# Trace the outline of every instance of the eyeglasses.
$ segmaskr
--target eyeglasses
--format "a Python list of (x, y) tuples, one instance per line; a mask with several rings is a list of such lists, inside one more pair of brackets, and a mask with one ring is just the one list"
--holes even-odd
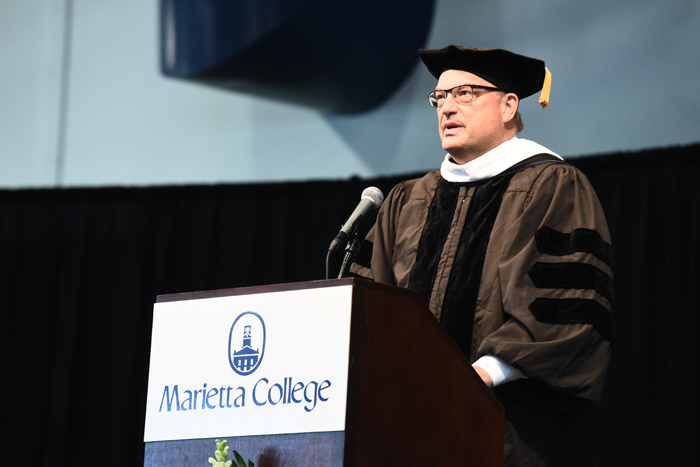
[(501, 89), (494, 87), (475, 85), (460, 85), (450, 89), (444, 90), (437, 90), (433, 91), (428, 94), (429, 101), (432, 107), (439, 107), (443, 106), (448, 93), (451, 93), (454, 99), (457, 103), (464, 104), (471, 102), (474, 97), (474, 89), (481, 89), (489, 91), (502, 91)]

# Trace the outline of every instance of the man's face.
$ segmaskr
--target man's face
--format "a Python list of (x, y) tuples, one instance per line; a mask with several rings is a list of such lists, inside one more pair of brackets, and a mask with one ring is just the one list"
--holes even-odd
[[(473, 100), (465, 104), (458, 104), (449, 93), (442, 107), (436, 108), (439, 121), (439, 131), (443, 149), (451, 155), (455, 162), (463, 164), (477, 158), (510, 138), (506, 133), (503, 120), (504, 106), (504, 93), (496, 91), (489, 91), (476, 89)], [(444, 90), (467, 84), (488, 86), (493, 87), (491, 83), (469, 72), (458, 70), (447, 70), (441, 74), (436, 89)]]

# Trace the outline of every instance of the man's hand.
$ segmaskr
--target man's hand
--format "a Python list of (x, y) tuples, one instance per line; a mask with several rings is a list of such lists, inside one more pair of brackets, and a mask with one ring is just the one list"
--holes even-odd
[(487, 387), (492, 388), (493, 388), (493, 383), (492, 379), (486, 371), (482, 368), (478, 366), (474, 365), (472, 367), (481, 378), (483, 380)]

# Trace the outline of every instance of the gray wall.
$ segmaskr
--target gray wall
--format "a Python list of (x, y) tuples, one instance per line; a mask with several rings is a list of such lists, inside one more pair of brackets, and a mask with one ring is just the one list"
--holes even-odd
[[(158, 2), (154, 0), (0, 0), (0, 187), (102, 186), (297, 180), (406, 173), (429, 170), (438, 166), (444, 155), (440, 147), (434, 110), (429, 107), (425, 96), (435, 81), (418, 63), (410, 77), (385, 104), (371, 112), (354, 116), (326, 116), (314, 110), (165, 78), (158, 70)], [(521, 137), (532, 139), (563, 155), (570, 157), (700, 141), (700, 93), (696, 90), (700, 73), (700, 0), (633, 0), (573, 2), (558, 0), (494, 0), (490, 1), (438, 0), (428, 47), (440, 47), (450, 43), (503, 48), (544, 59), (553, 75), (551, 105), (543, 111), (534, 96), (520, 104), (526, 127)]]

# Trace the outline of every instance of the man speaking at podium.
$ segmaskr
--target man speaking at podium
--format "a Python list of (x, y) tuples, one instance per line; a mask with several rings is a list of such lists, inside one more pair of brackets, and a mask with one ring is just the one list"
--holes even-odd
[(584, 175), (547, 148), (516, 136), (523, 126), (518, 107), (520, 100), (541, 91), (540, 104), (548, 105), (551, 76), (542, 61), (498, 49), (474, 49), (451, 45), (442, 49), (418, 50), (419, 57), (438, 81), (427, 97), (436, 110), (442, 147), (447, 153), (440, 169), (397, 185), (387, 197), (355, 263), (353, 273), (417, 291), (506, 409), (504, 466), (560, 466), (597, 465), (597, 406), (600, 401), (610, 350), (613, 254), (607, 225), (596, 195)]

